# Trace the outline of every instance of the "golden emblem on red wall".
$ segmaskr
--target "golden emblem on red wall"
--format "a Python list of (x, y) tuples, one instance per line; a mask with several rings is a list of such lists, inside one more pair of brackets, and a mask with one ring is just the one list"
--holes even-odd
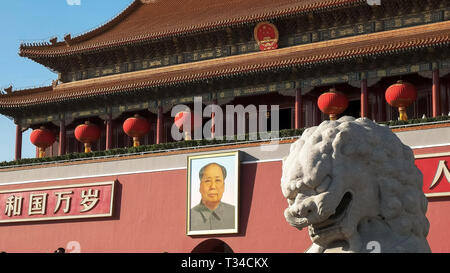
[(262, 22), (258, 24), (257, 24), (254, 30), (254, 37), (256, 41), (257, 41), (261, 51), (277, 49), (278, 47), (279, 32), (275, 25), (269, 22)]

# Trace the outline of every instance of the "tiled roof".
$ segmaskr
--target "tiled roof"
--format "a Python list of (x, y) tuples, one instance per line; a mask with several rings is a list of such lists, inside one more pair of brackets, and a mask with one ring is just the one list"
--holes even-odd
[(70, 46), (64, 41), (54, 43), (38, 44), (22, 44), (20, 48), (20, 56), (37, 57), (41, 56), (52, 57), (89, 51), (93, 51), (103, 48), (122, 46), (126, 44), (152, 40), (166, 37), (205, 31), (215, 28), (219, 28), (251, 22), (255, 22), (289, 15), (305, 13), (314, 10), (321, 10), (352, 5), (366, 5), (366, 0), (221, 0), (142, 0), (149, 3), (145, 5), (139, 0), (135, 0), (128, 8), (112, 20), (100, 27), (77, 37), (73, 37), (69, 42)]
[(418, 48), (440, 45), (448, 45), (450, 41), (450, 21), (444, 22), (346, 38), (278, 49), (277, 50), (252, 53), (171, 66), (126, 73), (61, 84), (54, 88), (17, 91), (9, 95), (0, 95), (0, 108), (19, 107), (23, 106), (71, 100), (79, 98), (117, 93), (145, 88), (164, 86), (184, 82), (191, 82), (220, 77), (228, 77), (238, 74), (259, 72), (277, 68), (299, 66), (336, 61), (379, 54), (388, 54)]

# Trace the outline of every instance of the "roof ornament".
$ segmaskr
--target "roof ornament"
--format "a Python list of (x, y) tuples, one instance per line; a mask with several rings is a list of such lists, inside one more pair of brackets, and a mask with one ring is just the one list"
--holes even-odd
[(13, 89), (12, 85), (8, 86), (10, 87), (4, 88), (4, 91), (7, 95), (12, 94), (12, 89)]
[(52, 45), (55, 45), (57, 42), (57, 37), (53, 37), (49, 40)]
[(66, 34), (64, 37), (65, 43), (68, 45), (66, 46), (70, 46), (71, 38), (71, 34), (69, 33), (70, 34)]
[(56, 80), (52, 80), (52, 87), (53, 89), (57, 87), (59, 83), (59, 81), (57, 78)]

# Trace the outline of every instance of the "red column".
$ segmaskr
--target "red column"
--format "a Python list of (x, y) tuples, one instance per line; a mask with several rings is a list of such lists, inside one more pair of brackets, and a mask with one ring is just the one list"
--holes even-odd
[(432, 92), (432, 105), (433, 117), (436, 117), (440, 115), (440, 81), (439, 70), (437, 69), (433, 71), (432, 76), (433, 81)]
[(15, 160), (20, 160), (22, 155), (22, 129), (20, 125), (16, 125), (16, 135), (15, 152)]
[(363, 79), (362, 81), (361, 79), (361, 117), (368, 117), (368, 92), (367, 79)]
[(158, 144), (162, 143), (163, 137), (163, 122), (164, 118), (163, 111), (161, 106), (158, 107), (157, 122), (157, 129), (156, 144)]
[(107, 151), (108, 150), (112, 149), (112, 136), (113, 132), (112, 127), (112, 118), (111, 114), (108, 114), (106, 121), (106, 143), (105, 147)]
[(296, 88), (295, 105), (295, 129), (299, 129), (302, 127), (303, 121), (303, 102), (300, 88), (298, 88), (297, 90)]
[(60, 120), (59, 140), (59, 148), (58, 155), (61, 156), (66, 154), (66, 135), (65, 120)]

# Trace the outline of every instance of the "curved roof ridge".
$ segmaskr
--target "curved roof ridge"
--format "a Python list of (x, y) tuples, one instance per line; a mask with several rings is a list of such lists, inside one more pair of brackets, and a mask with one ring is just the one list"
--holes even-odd
[(448, 46), (450, 42), (450, 21), (436, 23), (363, 35), (356, 37), (350, 37), (334, 40), (296, 46), (269, 51), (260, 51), (246, 54), (223, 57), (219, 63), (215, 60), (206, 60), (193, 63), (185, 63), (176, 65), (131, 72), (61, 84), (53, 88), (29, 91), (21, 96), (4, 95), (0, 96), (0, 109), (11, 108), (72, 100), (78, 98), (112, 94), (122, 92), (127, 92), (142, 88), (149, 88), (166, 86), (183, 82), (196, 82), (202, 80), (223, 77), (232, 77), (238, 74), (256, 73), (276, 68), (291, 67), (296, 66), (298, 67), (362, 57), (398, 53), (413, 49), (418, 49), (433, 46)]
[[(301, 13), (332, 8), (344, 7), (349, 5), (365, 3), (365, 0), (279, 0), (275, 2), (267, 0), (230, 0), (220, 3), (215, 2), (206, 3), (207, 0), (187, 0), (183, 1), (184, 8), (180, 8), (180, 4), (174, 5), (180, 0), (158, 0), (143, 4), (143, 0), (136, 0), (117, 16), (103, 25), (77, 37), (68, 38), (69, 47), (65, 41), (53, 43), (42, 43), (20, 44), (20, 56), (32, 57), (39, 56), (54, 57), (67, 54), (73, 54), (132, 43), (184, 34), (189, 34), (214, 28), (219, 28), (264, 20)], [(154, 5), (155, 10), (144, 7)]]
[[(113, 27), (122, 21), (126, 17), (132, 13), (140, 4), (142, 4), (141, 0), (135, 0), (131, 3), (123, 10), (120, 13), (101, 25), (96, 27), (81, 34), (71, 38), (71, 42), (79, 42), (88, 40), (93, 37), (102, 33)], [(64, 45), (66, 41), (60, 41), (52, 45), (50, 42), (39, 42), (21, 43), (20, 49), (31, 48), (45, 47), (52, 46), (57, 46)]]

